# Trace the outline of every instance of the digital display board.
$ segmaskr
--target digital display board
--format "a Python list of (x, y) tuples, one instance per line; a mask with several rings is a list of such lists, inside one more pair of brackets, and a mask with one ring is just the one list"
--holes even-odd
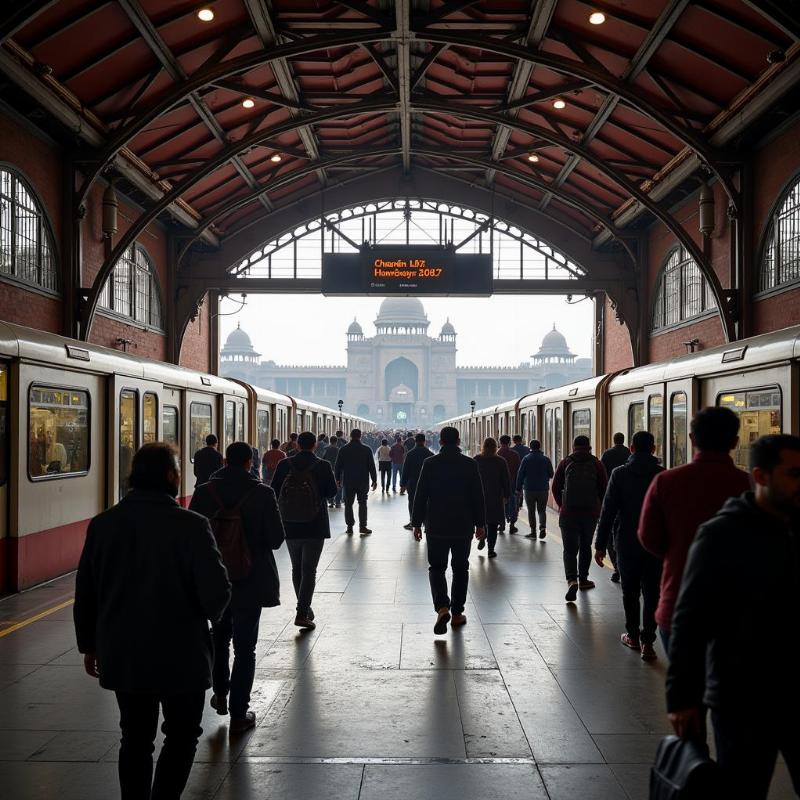
[(492, 258), (490, 254), (457, 253), (453, 248), (409, 244), (392, 246), (364, 246), (358, 253), (322, 254), (322, 294), (329, 295), (490, 296), (492, 292)]

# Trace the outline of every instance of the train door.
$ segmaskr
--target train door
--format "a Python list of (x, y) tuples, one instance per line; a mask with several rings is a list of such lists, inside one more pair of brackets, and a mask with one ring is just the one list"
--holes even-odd
[(255, 444), (261, 457), (270, 449), (270, 436), (272, 421), (272, 410), (270, 406), (258, 405), (256, 412), (256, 440)]
[(697, 388), (695, 379), (689, 378), (668, 383), (664, 398), (666, 430), (665, 458), (662, 463), (666, 466), (673, 467), (688, 463), (692, 456), (691, 444), (689, 438), (689, 424), (697, 403)]
[(192, 492), (194, 485), (193, 459), (196, 452), (205, 446), (205, 438), (213, 432), (221, 442), (221, 434), (216, 395), (187, 390), (184, 397), (184, 404), (182, 408), (182, 447), (187, 455), (184, 461), (184, 496), (188, 497)]
[(645, 417), (646, 429), (653, 435), (655, 442), (655, 455), (661, 464), (666, 465), (664, 405), (664, 384), (656, 384), (644, 388), (643, 410)]
[(227, 396), (222, 397), (222, 433), (220, 445), (220, 449), (224, 452), (228, 445), (236, 441), (248, 441), (245, 419), (246, 413), (245, 403), (242, 398)]

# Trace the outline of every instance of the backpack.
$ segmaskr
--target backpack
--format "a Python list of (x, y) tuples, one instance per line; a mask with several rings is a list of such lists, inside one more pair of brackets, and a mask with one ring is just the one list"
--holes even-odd
[(241, 509), (257, 487), (246, 493), (242, 499), (234, 506), (230, 508), (226, 508), (213, 482), (208, 482), (209, 491), (218, 505), (218, 510), (210, 520), (211, 529), (231, 581), (239, 581), (248, 577), (252, 570), (253, 562), (245, 532)]
[(306, 523), (313, 522), (319, 515), (321, 502), (318, 488), (313, 473), (314, 461), (310, 467), (304, 470), (297, 469), (293, 458), (289, 463), (289, 472), (281, 487), (278, 504), (283, 521), (293, 523)]
[(709, 758), (708, 748), (705, 743), (681, 739), (675, 736), (666, 736), (660, 743), (657, 751), (655, 765), (651, 768), (649, 800), (705, 800), (723, 796), (720, 784), (720, 778), (717, 764)]
[(568, 461), (565, 471), (565, 481), (562, 499), (562, 508), (578, 511), (596, 511), (599, 501), (597, 473), (594, 457), (579, 460), (568, 457)]

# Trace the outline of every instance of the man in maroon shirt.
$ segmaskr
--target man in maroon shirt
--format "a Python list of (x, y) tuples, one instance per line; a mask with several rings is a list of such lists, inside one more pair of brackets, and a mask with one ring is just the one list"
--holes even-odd
[(751, 489), (748, 474), (737, 468), (729, 454), (738, 444), (739, 418), (732, 410), (721, 407), (709, 407), (699, 411), (692, 420), (690, 438), (696, 452), (691, 463), (660, 473), (652, 482), (645, 497), (638, 530), (639, 539), (646, 550), (663, 560), (660, 597), (656, 618), (665, 651), (669, 652), (669, 632), (688, 552), (699, 526), (716, 514), (728, 498), (738, 496)]
[(504, 459), (507, 465), (510, 477), (512, 490), (508, 501), (505, 508), (505, 515), (506, 519), (510, 524), (509, 532), (513, 534), (518, 530), (515, 524), (517, 520), (519, 507), (518, 506), (516, 487), (517, 476), (521, 461), (520, 457), (517, 452), (511, 448), (511, 438), (508, 434), (500, 437), (500, 447), (497, 451), (497, 455)]

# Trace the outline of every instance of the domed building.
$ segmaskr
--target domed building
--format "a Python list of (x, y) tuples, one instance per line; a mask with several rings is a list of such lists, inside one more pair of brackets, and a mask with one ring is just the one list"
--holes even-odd
[(367, 336), (358, 320), (354, 319), (345, 330), (347, 365), (338, 367), (277, 365), (272, 361), (260, 362), (246, 333), (238, 328), (229, 335), (221, 354), (221, 374), (242, 379), (272, 390), (301, 397), (334, 408), (340, 398), (349, 410), (389, 427), (433, 428), (440, 420), (468, 411), (470, 401), (474, 399), (478, 408), (592, 376), (592, 359), (578, 357), (571, 352), (565, 338), (555, 327), (546, 335), (532, 361), (513, 366), (456, 366), (457, 331), (448, 317), (437, 336), (428, 335), (431, 322), (418, 298), (391, 297), (383, 300), (374, 321), (375, 336)]

